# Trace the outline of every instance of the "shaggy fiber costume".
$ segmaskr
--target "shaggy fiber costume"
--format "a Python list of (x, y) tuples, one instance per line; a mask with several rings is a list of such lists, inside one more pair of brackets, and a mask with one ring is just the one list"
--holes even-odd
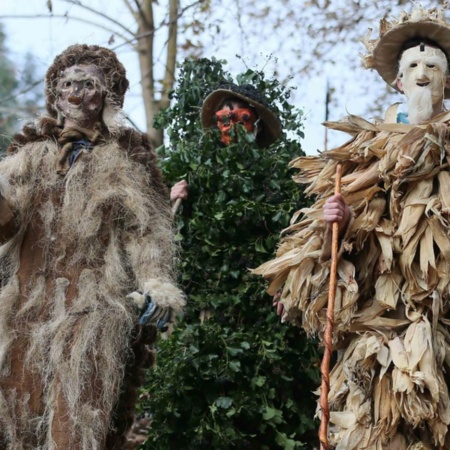
[(253, 271), (270, 279), (269, 293), (273, 295), (280, 290), (285, 312), (284, 320), (301, 325), (310, 335), (321, 335), (325, 325), (329, 285), (331, 234), (323, 219), (323, 207), (326, 199), (334, 194), (334, 177), (338, 162), (343, 167), (342, 193), (352, 212), (352, 217), (340, 242), (334, 328), (334, 348), (337, 352), (337, 360), (330, 375), (330, 443), (338, 450), (437, 450), (450, 448), (450, 376), (450, 199), (450, 113), (444, 113), (422, 125), (413, 125), (386, 123), (373, 124), (353, 115), (341, 122), (324, 124), (330, 128), (346, 132), (353, 136), (350, 141), (338, 148), (313, 157), (300, 157), (290, 164), (301, 171), (294, 180), (307, 186), (306, 193), (316, 196), (315, 204), (296, 213), (280, 244), (275, 258)]
[[(132, 424), (137, 388), (142, 380), (142, 369), (152, 361), (152, 353), (148, 346), (157, 335), (154, 326), (139, 326), (139, 311), (127, 294), (138, 289), (151, 295), (154, 302), (177, 313), (184, 305), (184, 298), (172, 282), (173, 244), (168, 194), (155, 163), (156, 157), (146, 136), (124, 127), (116, 120), (128, 85), (124, 69), (112, 51), (97, 46), (75, 45), (57, 57), (47, 73), (47, 108), (50, 115), (24, 128), (10, 148), (10, 155), (0, 162), (0, 174), (6, 179), (1, 189), (0, 210), (0, 265), (2, 285), (0, 293), (0, 449), (121, 449), (126, 429)], [(95, 136), (80, 129), (62, 131), (62, 119), (55, 107), (57, 79), (64, 69), (75, 64), (95, 64), (103, 71), (108, 89), (104, 102), (103, 123), (97, 125)], [(81, 148), (71, 166), (61, 170), (61, 148), (72, 140), (79, 141), (80, 137), (91, 143)]]

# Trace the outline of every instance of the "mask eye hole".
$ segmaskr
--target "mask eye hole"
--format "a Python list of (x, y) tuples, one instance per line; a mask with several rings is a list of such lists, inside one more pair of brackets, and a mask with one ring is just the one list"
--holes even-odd
[(428, 68), (433, 68), (436, 66), (433, 64), (426, 64)]
[(218, 123), (222, 123), (227, 126), (230, 122), (234, 120), (236, 116), (235, 113), (227, 109), (226, 110), (222, 109), (223, 110), (220, 110), (215, 113), (216, 120)]
[(412, 68), (413, 68), (417, 67), (417, 63), (411, 63), (409, 67)]

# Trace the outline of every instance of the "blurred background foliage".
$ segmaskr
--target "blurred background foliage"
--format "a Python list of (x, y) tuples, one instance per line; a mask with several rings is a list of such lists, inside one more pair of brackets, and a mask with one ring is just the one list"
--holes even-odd
[[(18, 131), (20, 127), (20, 119), (32, 117), (39, 109), (38, 105), (42, 103), (43, 93), (41, 92), (40, 77), (36, 74), (35, 65), (35, 61), (32, 55), (27, 55), (26, 59), (21, 71), (18, 71), (17, 62), (12, 59), (6, 44), (6, 35), (0, 23), (0, 156), (4, 155), (14, 133)], [(23, 92), (23, 96), (18, 94)]]

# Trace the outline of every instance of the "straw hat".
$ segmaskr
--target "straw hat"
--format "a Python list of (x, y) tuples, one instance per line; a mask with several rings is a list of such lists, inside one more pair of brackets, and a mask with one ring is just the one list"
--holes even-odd
[[(397, 90), (399, 90), (395, 83), (397, 76), (399, 59), (404, 48), (407, 43), (412, 40), (423, 39), (434, 42), (446, 55), (449, 62), (450, 48), (450, 25), (446, 22), (443, 8), (436, 8), (425, 10), (422, 6), (418, 5), (410, 14), (403, 12), (399, 19), (389, 21), (384, 17), (380, 22), (380, 26), (379, 37), (375, 39), (370, 39), (371, 29), (369, 33), (362, 41), (366, 48), (367, 54), (363, 56), (363, 63), (366, 68), (374, 68), (387, 83)], [(445, 88), (445, 98), (450, 98), (450, 89)]]
[(217, 126), (217, 122), (215, 117), (215, 113), (225, 100), (235, 98), (244, 101), (254, 108), (262, 124), (262, 128), (256, 138), (256, 143), (261, 147), (267, 147), (280, 137), (282, 132), (282, 127), (280, 121), (260, 92), (253, 86), (248, 84), (239, 86), (231, 83), (221, 85), (207, 96), (203, 103), (201, 111), (201, 118), (203, 129), (209, 129)]

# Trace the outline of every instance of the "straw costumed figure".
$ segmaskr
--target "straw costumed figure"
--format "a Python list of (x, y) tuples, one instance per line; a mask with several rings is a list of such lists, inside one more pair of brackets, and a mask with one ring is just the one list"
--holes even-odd
[[(325, 324), (330, 264), (330, 230), (321, 217), (325, 200), (334, 194), (333, 180), (337, 164), (342, 164), (342, 192), (353, 216), (340, 240), (334, 325), (334, 346), (337, 351), (337, 361), (330, 375), (329, 401), (331, 413), (330, 443), (337, 449), (410, 450), (450, 448), (450, 403), (449, 399), (450, 371), (450, 322), (449, 318), (450, 276), (450, 138), (449, 133), (450, 113), (444, 112), (422, 124), (370, 123), (359, 117), (350, 116), (344, 121), (324, 124), (330, 128), (349, 133), (352, 137), (345, 145), (314, 157), (301, 157), (291, 162), (292, 167), (299, 169), (294, 181), (307, 185), (306, 192), (316, 197), (316, 203), (295, 213), (290, 227), (285, 230), (275, 258), (253, 271), (270, 280), (268, 292), (273, 295), (281, 290), (280, 300), (284, 306), (284, 320), (302, 326), (310, 335), (321, 335)], [(410, 14), (405, 13), (396, 21), (381, 20), (380, 38), (366, 41), (366, 66), (375, 68), (387, 82), (393, 83), (397, 76), (397, 63), (401, 46), (412, 38), (426, 38), (437, 42), (446, 55), (450, 54), (450, 29), (444, 18), (443, 9), (425, 10), (419, 7)]]
[[(124, 126), (119, 119), (128, 82), (123, 67), (112, 51), (98, 46), (73, 45), (57, 57), (46, 74), (46, 95), (48, 115), (27, 126), (15, 138), (8, 156), (0, 162), (0, 173), (3, 177), (0, 201), (0, 274), (2, 285), (0, 292), (0, 448), (12, 450), (27, 449), (121, 449), (126, 431), (133, 421), (137, 389), (143, 380), (143, 369), (153, 361), (153, 354), (149, 346), (157, 336), (155, 326), (138, 324), (141, 312), (133, 299), (139, 299), (138, 289), (144, 294), (149, 293), (160, 308), (175, 313), (180, 311), (184, 303), (183, 294), (174, 286), (172, 273), (173, 245), (170, 212), (167, 193), (156, 165), (156, 157), (146, 136)], [(92, 105), (100, 107), (98, 122), (90, 124), (85, 120)]]

